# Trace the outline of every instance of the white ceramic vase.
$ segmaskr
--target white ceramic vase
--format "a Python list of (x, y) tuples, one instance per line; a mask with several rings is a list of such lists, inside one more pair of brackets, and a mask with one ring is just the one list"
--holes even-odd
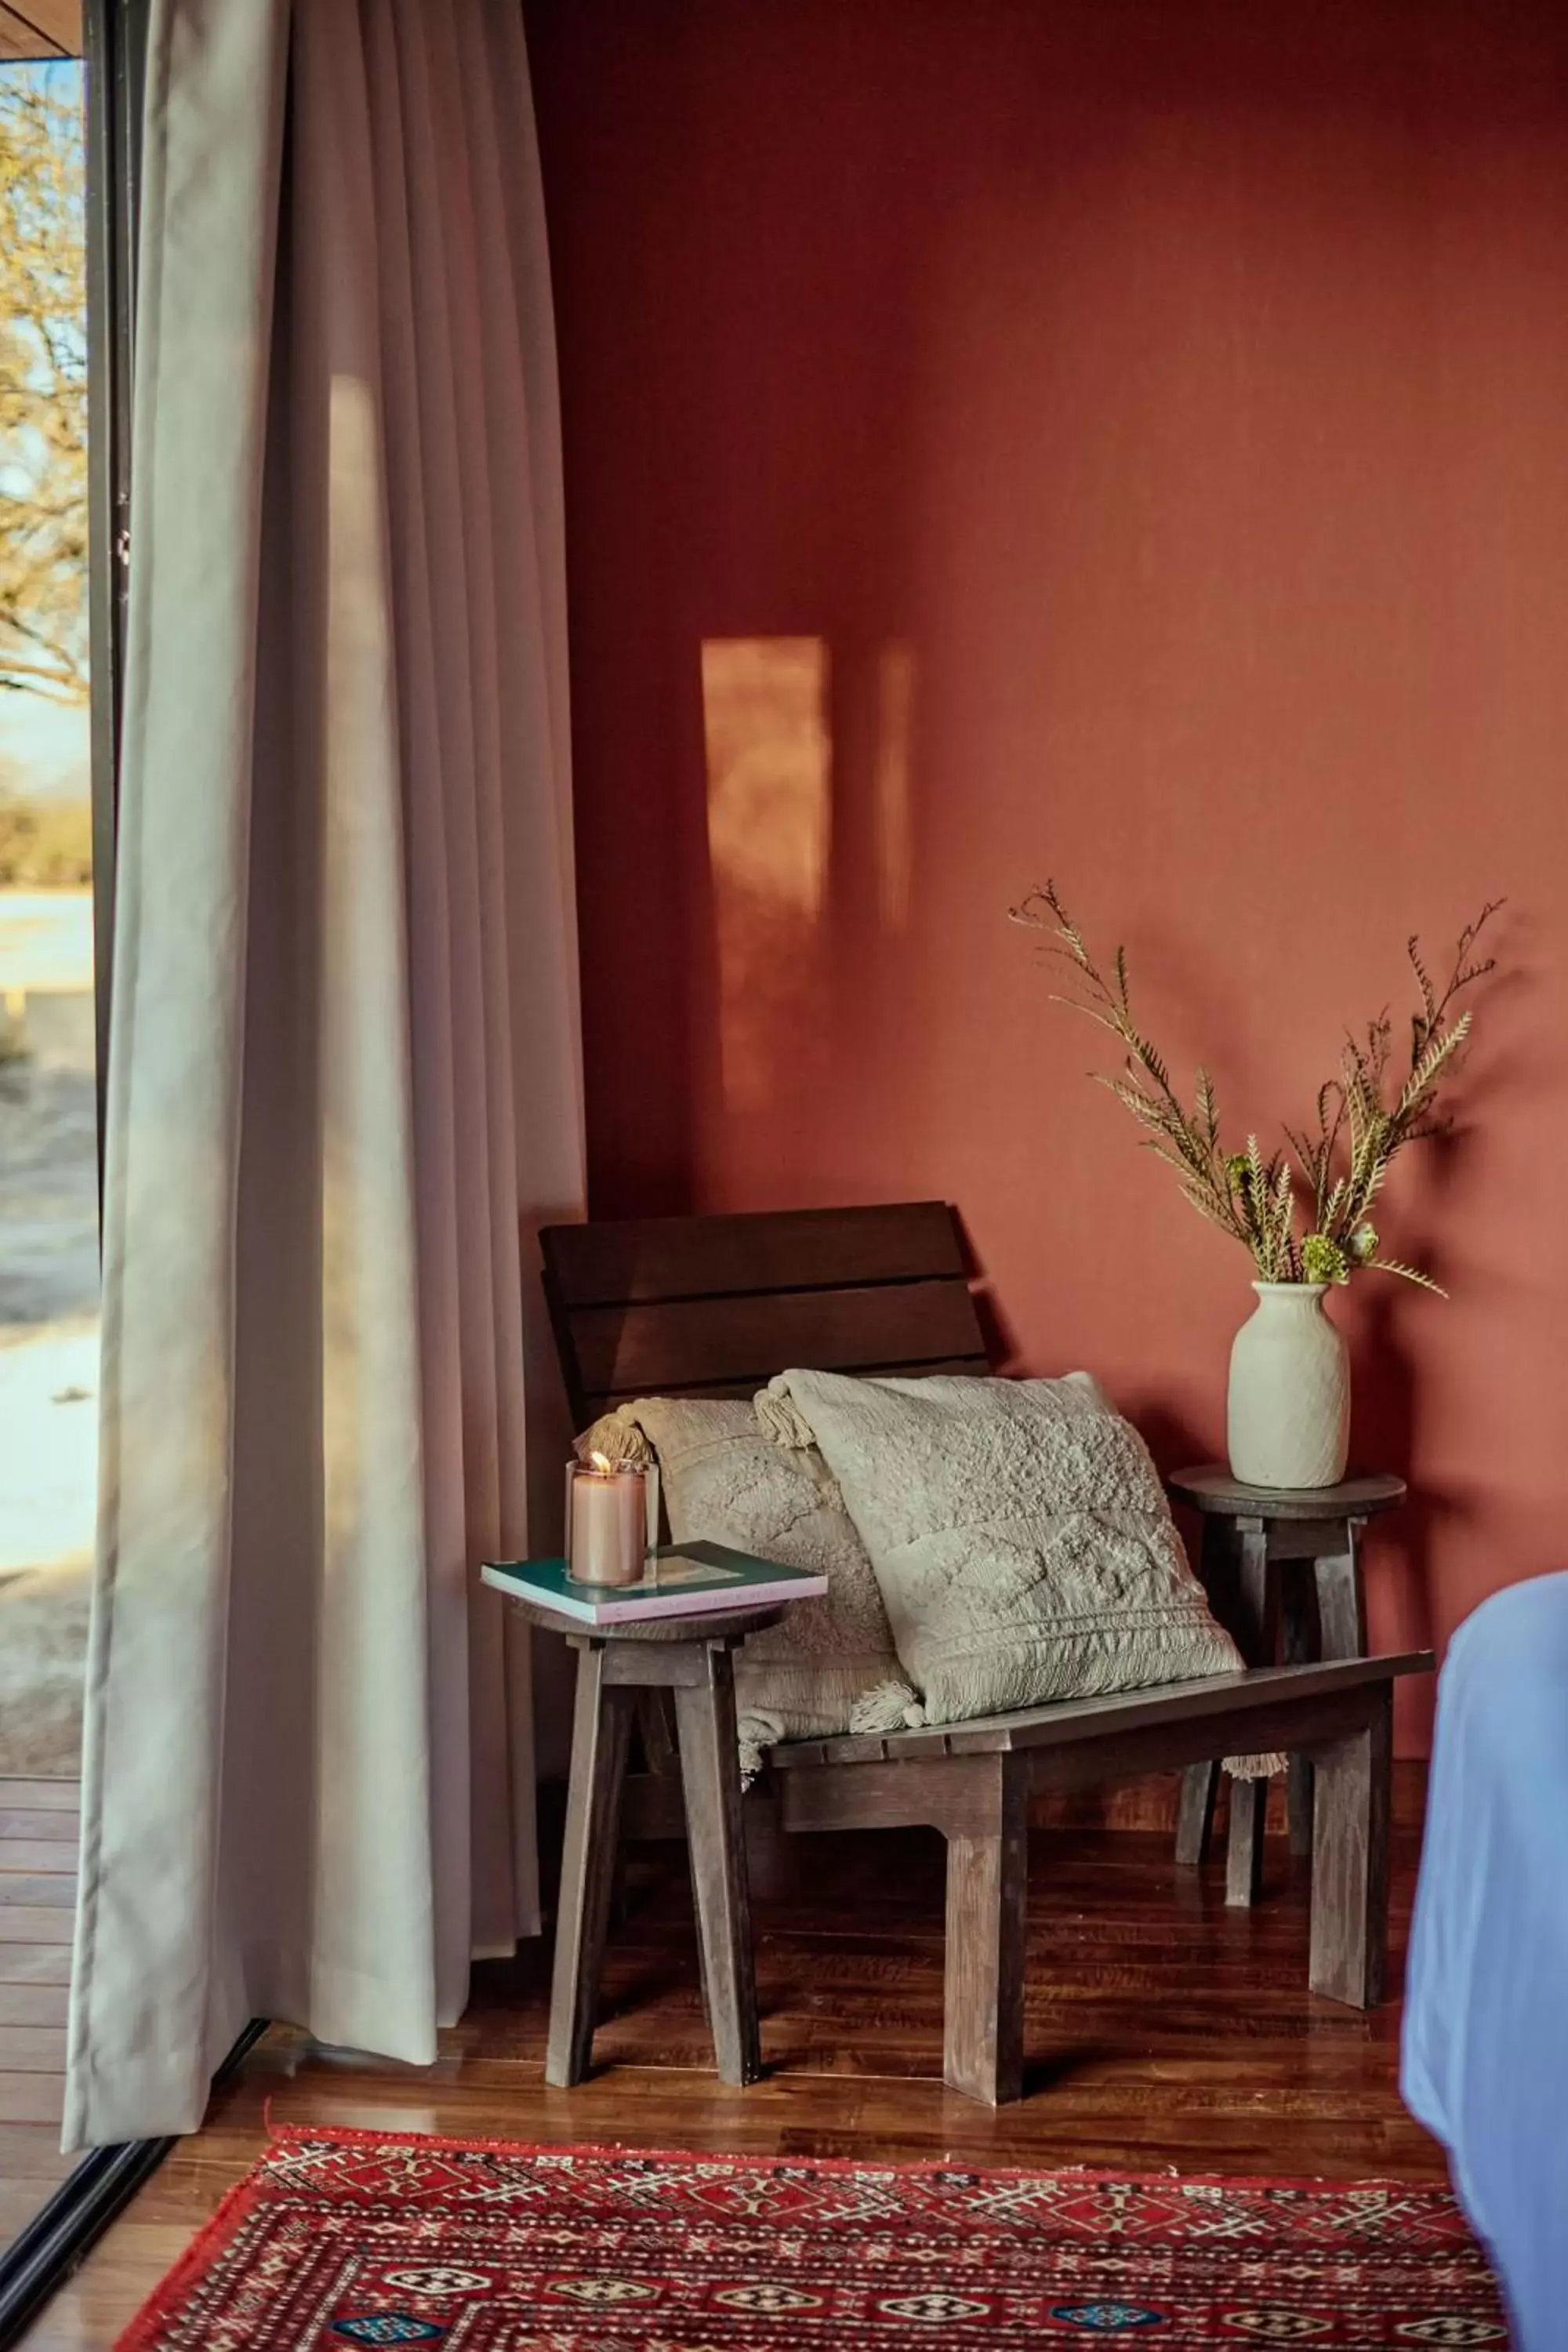
[(1235, 1336), (1230, 1362), (1227, 1422), (1229, 1462), (1233, 1476), (1249, 1485), (1283, 1489), (1307, 1489), (1336, 1484), (1344, 1475), (1348, 1451), (1350, 1390), (1348, 1354), (1343, 1338), (1322, 1309), (1328, 1285), (1259, 1283), (1253, 1283), (1258, 1306)]

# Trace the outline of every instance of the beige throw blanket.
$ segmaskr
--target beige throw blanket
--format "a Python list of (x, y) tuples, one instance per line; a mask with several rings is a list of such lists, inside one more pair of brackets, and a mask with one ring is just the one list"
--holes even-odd
[(781, 1448), (745, 1400), (643, 1399), (598, 1422), (578, 1445), (618, 1459), (657, 1456), (671, 1536), (676, 1542), (707, 1539), (829, 1577), (827, 1595), (790, 1604), (780, 1622), (749, 1637), (736, 1657), (736, 1686), (742, 1776), (752, 1778), (767, 1748), (783, 1740), (910, 1728), (924, 1719), (915, 1691), (901, 1670), (872, 1568), (834, 1479), (814, 1447)]

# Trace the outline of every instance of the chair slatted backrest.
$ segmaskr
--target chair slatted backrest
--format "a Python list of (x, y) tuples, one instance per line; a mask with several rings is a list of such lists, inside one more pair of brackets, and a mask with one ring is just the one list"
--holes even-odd
[(837, 1209), (594, 1223), (547, 1228), (542, 1234), (545, 1288), (575, 1424), (580, 1429), (621, 1402), (653, 1394), (748, 1395), (784, 1369), (800, 1366), (857, 1374), (985, 1373), (991, 1369), (952, 1210), (941, 1201)]

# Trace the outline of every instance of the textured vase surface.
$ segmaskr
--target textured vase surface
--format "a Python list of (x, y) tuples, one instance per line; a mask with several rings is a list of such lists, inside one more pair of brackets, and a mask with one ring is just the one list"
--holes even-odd
[(1348, 1354), (1343, 1338), (1323, 1310), (1327, 1285), (1253, 1283), (1258, 1304), (1233, 1341), (1228, 1388), (1228, 1446), (1231, 1475), (1248, 1485), (1286, 1489), (1308, 1489), (1334, 1484), (1343, 1477), (1348, 1454), (1350, 1390)]

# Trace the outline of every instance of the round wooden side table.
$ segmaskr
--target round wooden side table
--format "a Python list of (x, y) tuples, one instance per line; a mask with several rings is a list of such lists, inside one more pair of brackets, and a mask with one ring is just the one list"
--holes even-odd
[[(1201, 1514), (1203, 1539), (1198, 1571), (1216, 1616), (1233, 1635), (1248, 1666), (1365, 1655), (1365, 1618), (1360, 1542), (1368, 1519), (1398, 1507), (1406, 1495), (1405, 1482), (1388, 1473), (1363, 1474), (1316, 1489), (1273, 1489), (1247, 1485), (1217, 1464), (1181, 1471), (1166, 1482), (1172, 1497)], [(1268, 1781), (1231, 1781), (1226, 1902), (1245, 1906), (1256, 1896), (1261, 1865)], [(1203, 1762), (1184, 1774), (1176, 1847), (1177, 1863), (1195, 1866), (1209, 1849), (1219, 1767)], [(1288, 1807), (1292, 1853), (1311, 1852), (1312, 1767), (1305, 1758), (1290, 1758)]]

